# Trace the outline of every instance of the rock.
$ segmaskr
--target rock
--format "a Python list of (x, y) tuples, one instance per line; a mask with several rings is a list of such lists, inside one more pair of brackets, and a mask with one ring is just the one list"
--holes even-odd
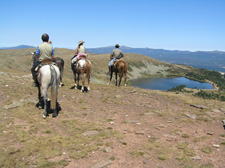
[(213, 133), (211, 132), (207, 132), (208, 135), (213, 135)]
[(13, 103), (9, 105), (6, 105), (2, 108), (5, 110), (7, 110), (13, 108), (18, 107), (23, 105), (23, 103), (17, 101), (13, 101)]
[(107, 153), (112, 152), (112, 148), (108, 147), (106, 148), (105, 149), (105, 150)]
[(220, 145), (214, 144), (213, 143), (213, 147), (216, 148), (220, 148)]
[(141, 123), (136, 123), (136, 125), (141, 125)]
[(129, 93), (129, 94), (136, 93), (138, 91), (134, 90), (130, 92)]
[(192, 119), (196, 119), (196, 115), (191, 115), (193, 114), (186, 113), (185, 115), (190, 118)]
[(213, 112), (218, 113), (222, 112), (218, 109), (213, 109)]
[(102, 168), (111, 164), (112, 164), (112, 161), (110, 160), (106, 161), (99, 162), (92, 166), (91, 168)]
[(201, 160), (201, 157), (199, 156), (195, 156), (191, 158), (194, 160)]
[(225, 112), (225, 108), (221, 108), (219, 109), (221, 112)]
[(88, 131), (81, 134), (85, 136), (97, 135), (99, 132), (97, 131)]
[(108, 123), (112, 124), (110, 125), (113, 125), (115, 123), (112, 121)]
[(145, 164), (149, 163), (151, 161), (148, 159), (146, 159), (142, 162)]
[(135, 134), (140, 135), (144, 135), (146, 133), (143, 131), (135, 131)]
[(201, 105), (190, 104), (190, 106), (201, 109), (209, 108), (207, 106)]

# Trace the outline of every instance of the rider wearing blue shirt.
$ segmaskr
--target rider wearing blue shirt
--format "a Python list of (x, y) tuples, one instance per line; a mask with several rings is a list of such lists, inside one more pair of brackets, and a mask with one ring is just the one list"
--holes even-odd
[(31, 70), (35, 84), (36, 87), (37, 85), (37, 79), (35, 70), (38, 65), (41, 64), (42, 61), (46, 59), (50, 59), (54, 58), (54, 50), (53, 45), (52, 47), (49, 43), (48, 45), (49, 38), (48, 33), (47, 35), (46, 33), (42, 35), (42, 39), (43, 43), (38, 46), (37, 45), (36, 52), (36, 57), (38, 60), (36, 62), (35, 61)]

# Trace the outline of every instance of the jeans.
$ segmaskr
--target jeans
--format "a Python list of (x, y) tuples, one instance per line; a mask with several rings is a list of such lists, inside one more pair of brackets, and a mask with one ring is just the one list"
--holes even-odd
[(39, 61), (35, 61), (37, 62), (34, 62), (32, 69), (31, 67), (31, 72), (34, 80), (36, 80), (36, 74), (35, 70), (38, 65), (42, 63)]
[(109, 63), (108, 65), (110, 68), (113, 62), (116, 58), (112, 58)]

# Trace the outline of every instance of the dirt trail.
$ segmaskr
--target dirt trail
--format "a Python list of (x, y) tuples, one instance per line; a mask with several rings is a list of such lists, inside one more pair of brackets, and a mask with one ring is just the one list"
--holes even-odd
[[(59, 88), (58, 101), (61, 109), (57, 118), (52, 118), (51, 115), (46, 119), (42, 119), (42, 114), (43, 110), (39, 110), (35, 106), (37, 102), (37, 88), (31, 87), (31, 77), (26, 75), (21, 79), (22, 74), (13, 74), (0, 73), (1, 84), (0, 87), (1, 122), (0, 129), (1, 133), (0, 140), (0, 167), (42, 167), (95, 168), (99, 167), (118, 168), (128, 168), (133, 167), (142, 168), (153, 167), (157, 168), (178, 167), (224, 167), (225, 161), (224, 157), (225, 151), (225, 131), (221, 122), (224, 118), (225, 106), (224, 102), (200, 99), (189, 95), (178, 94), (158, 91), (147, 90), (131, 87), (118, 87), (91, 83), (91, 91), (87, 93), (82, 93), (78, 90), (70, 89), (73, 84), (73, 80), (68, 78), (64, 79), (65, 87)], [(202, 109), (190, 106), (194, 104), (205, 107)]]

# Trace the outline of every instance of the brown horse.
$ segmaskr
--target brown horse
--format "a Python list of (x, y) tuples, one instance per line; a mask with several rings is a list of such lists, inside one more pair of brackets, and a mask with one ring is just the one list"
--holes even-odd
[(112, 79), (113, 73), (114, 72), (115, 72), (116, 84), (115, 84), (117, 87), (117, 74), (119, 74), (119, 81), (118, 86), (120, 86), (123, 75), (124, 75), (124, 84), (126, 87), (127, 72), (128, 68), (128, 64), (123, 60), (117, 60), (115, 64), (111, 66), (110, 78), (109, 83), (110, 84)]
[[(75, 88), (76, 90), (78, 86), (79, 88), (79, 81), (81, 76), (82, 82), (81, 92), (84, 92), (84, 89), (85, 79), (89, 80), (88, 81), (87, 93), (90, 89), (90, 82), (91, 66), (91, 62), (87, 59), (86, 58), (81, 56), (81, 57), (77, 62), (76, 64), (72, 63), (71, 64), (71, 68), (73, 72), (75, 84)], [(84, 74), (86, 73), (86, 75), (84, 78)], [(78, 79), (77, 77), (78, 75)]]

